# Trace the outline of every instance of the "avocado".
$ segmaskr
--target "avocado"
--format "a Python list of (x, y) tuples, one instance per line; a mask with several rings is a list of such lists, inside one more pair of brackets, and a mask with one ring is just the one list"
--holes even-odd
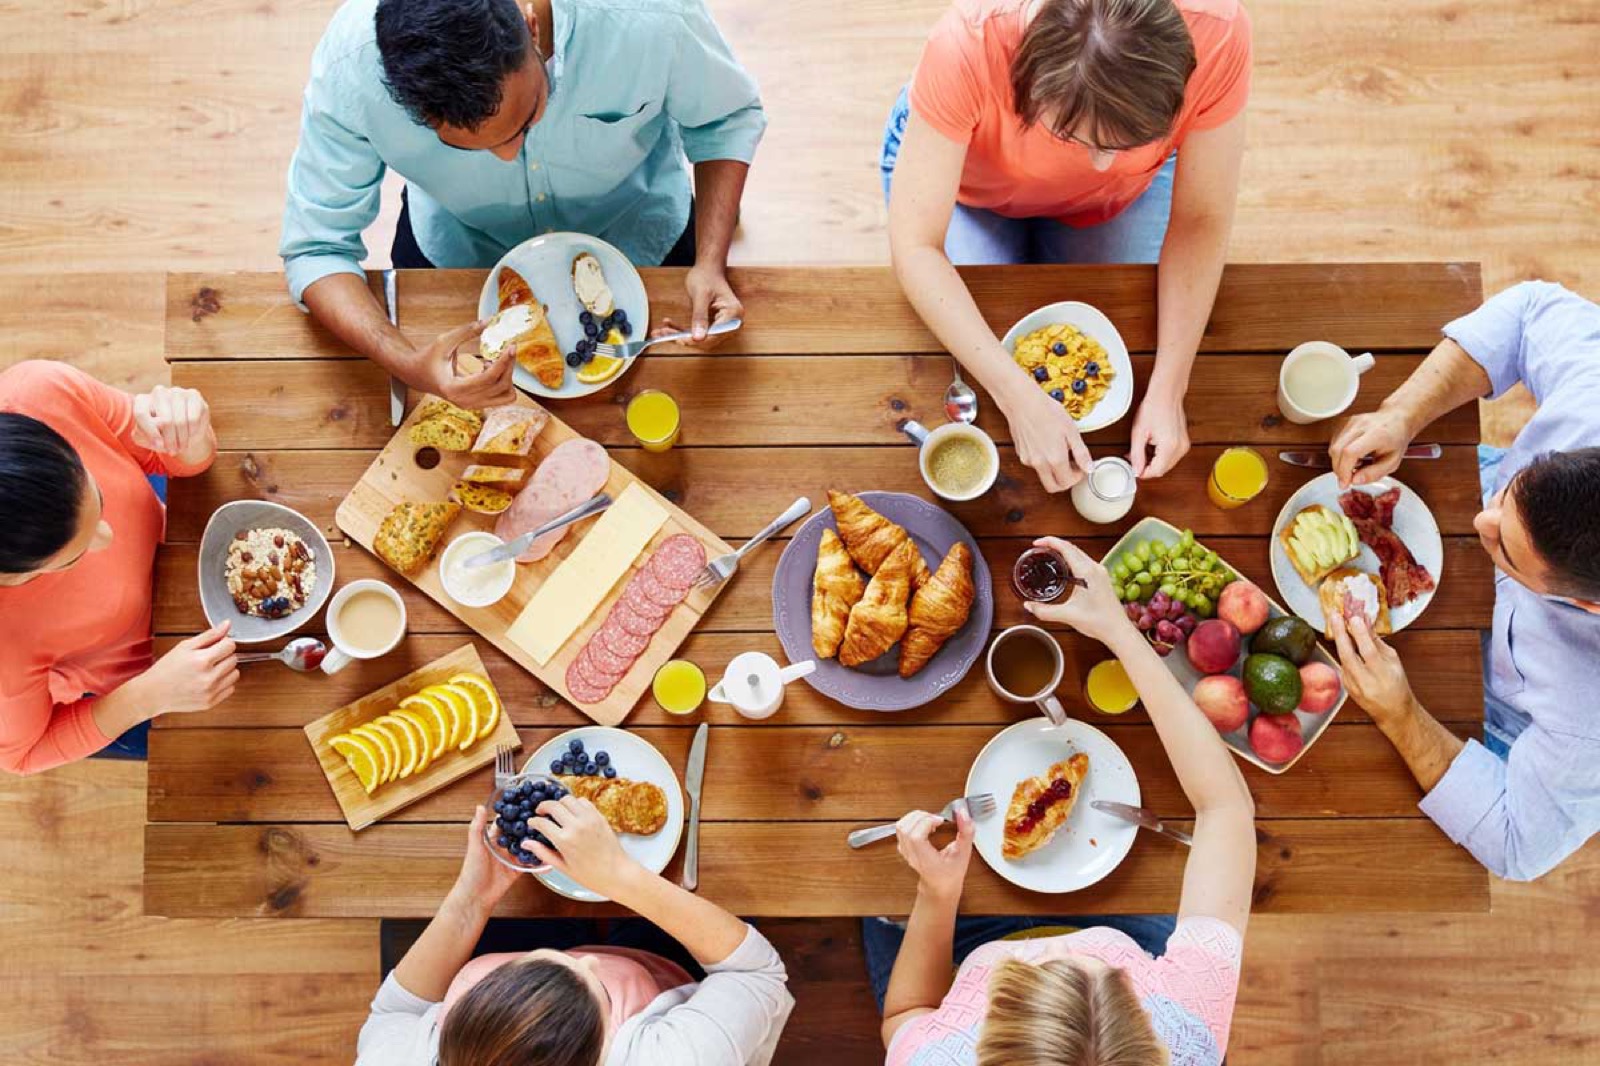
[(1316, 645), (1316, 634), (1307, 623), (1296, 617), (1286, 616), (1269, 620), (1253, 637), (1250, 647), (1252, 653), (1277, 655), (1289, 660), (1296, 666), (1303, 665), (1311, 656)]
[(1247, 658), (1243, 667), (1242, 678), (1248, 699), (1264, 713), (1273, 715), (1288, 714), (1296, 709), (1302, 697), (1302, 682), (1297, 668), (1287, 658), (1273, 654), (1254, 653)]

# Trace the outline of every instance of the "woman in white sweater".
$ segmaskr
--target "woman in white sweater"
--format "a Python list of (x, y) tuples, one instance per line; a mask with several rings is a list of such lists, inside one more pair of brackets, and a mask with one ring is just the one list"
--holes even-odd
[(606, 946), (470, 957), (495, 905), (521, 874), (492, 860), (484, 840), (487, 810), (477, 808), (461, 873), (434, 919), (384, 982), (358, 1039), (359, 1066), (767, 1066), (793, 1004), (781, 958), (759, 932), (732, 914), (645, 870), (624, 853), (614, 833), (591, 803), (571, 796), (541, 804), (531, 822), (558, 850), (532, 845), (537, 857), (649, 921), (678, 941), (708, 974), (697, 984), (679, 964), (648, 952)]

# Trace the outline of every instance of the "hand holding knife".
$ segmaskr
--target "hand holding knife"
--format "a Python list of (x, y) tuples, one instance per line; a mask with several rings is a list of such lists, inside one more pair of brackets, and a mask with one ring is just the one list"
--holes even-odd
[[(1291, 465), (1312, 469), (1328, 470), (1333, 468), (1332, 460), (1326, 451), (1295, 450), (1278, 452), (1278, 456), (1280, 460)], [(1442, 458), (1442, 448), (1438, 443), (1409, 446), (1402, 455), (1402, 459), (1419, 460), (1430, 460)], [(1373, 458), (1369, 456), (1361, 460), (1357, 465), (1358, 470), (1372, 464)]]

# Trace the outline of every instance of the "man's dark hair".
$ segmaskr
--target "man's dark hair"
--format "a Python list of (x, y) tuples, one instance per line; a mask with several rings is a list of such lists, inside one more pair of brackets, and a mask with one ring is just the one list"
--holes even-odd
[(1509, 488), (1533, 546), (1551, 570), (1550, 583), (1554, 593), (1579, 599), (1600, 602), (1600, 446), (1569, 451), (1548, 453), (1537, 458), (1515, 476)]
[(501, 104), (504, 79), (522, 67), (532, 46), (532, 34), (515, 0), (379, 0), (375, 16), (376, 37), (388, 92), (417, 121), (434, 129), (447, 125), (474, 131), (495, 114)]
[(0, 524), (0, 574), (26, 574), (37, 570), (70, 543), (77, 532), (87, 477), (78, 454), (60, 434), (39, 420), (18, 413), (0, 412), (0, 513), (9, 519)]

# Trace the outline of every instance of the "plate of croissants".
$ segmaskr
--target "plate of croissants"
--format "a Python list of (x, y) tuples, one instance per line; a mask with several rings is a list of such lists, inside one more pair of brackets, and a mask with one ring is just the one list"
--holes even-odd
[(817, 660), (817, 669), (804, 679), (821, 694), (855, 709), (897, 711), (923, 706), (960, 681), (982, 654), (994, 615), (990, 573), (973, 537), (951, 514), (914, 495), (885, 492), (851, 493), (829, 489), (829, 507), (812, 516), (794, 535), (778, 563), (773, 582), (774, 627), (789, 661)]

